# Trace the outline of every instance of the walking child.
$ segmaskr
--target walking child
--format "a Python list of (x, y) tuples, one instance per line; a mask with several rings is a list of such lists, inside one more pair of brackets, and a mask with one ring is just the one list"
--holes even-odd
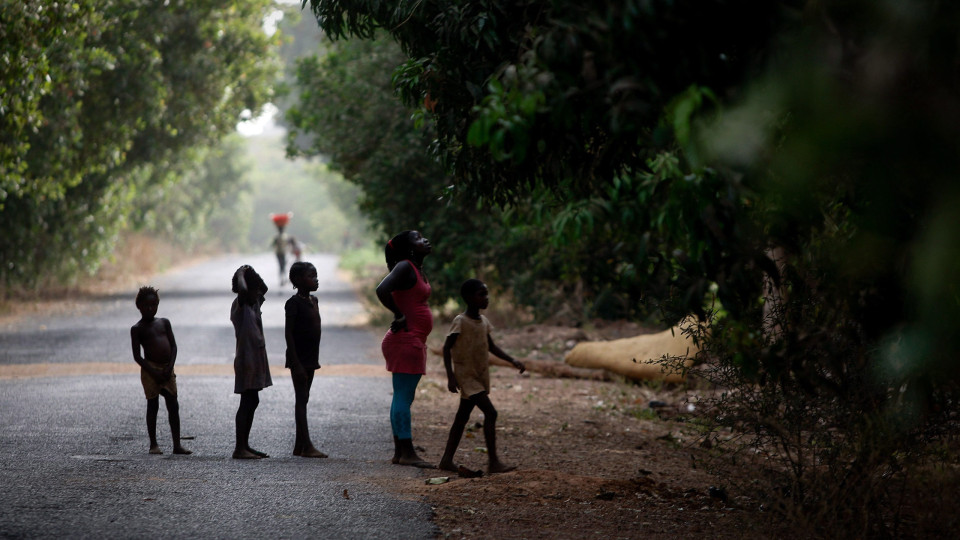
[(180, 443), (180, 429), (179, 406), (177, 396), (176, 377), (173, 370), (177, 354), (177, 346), (169, 319), (156, 317), (159, 303), (159, 293), (154, 287), (140, 287), (135, 300), (135, 305), (141, 313), (141, 319), (131, 327), (131, 341), (134, 360), (141, 368), (141, 381), (147, 401), (147, 413), (146, 418), (151, 454), (163, 454), (156, 440), (156, 428), (159, 405), (159, 395), (164, 397), (170, 423), (174, 454), (192, 454)]
[(318, 289), (318, 275), (315, 267), (312, 263), (298, 261), (291, 265), (289, 276), (290, 281), (297, 291), (285, 304), (286, 367), (290, 369), (295, 393), (295, 414), (296, 436), (293, 455), (312, 458), (324, 458), (328, 456), (316, 448), (310, 438), (307, 417), (307, 405), (315, 372), (319, 367), (319, 346), (321, 338), (321, 321), (317, 298), (310, 293)]
[(469, 279), (461, 286), (461, 295), (466, 303), (466, 310), (454, 319), (443, 347), (443, 355), (450, 393), (460, 391), (461, 397), (453, 425), (450, 430), (444, 454), (439, 464), (440, 469), (458, 472), (459, 468), (454, 462), (453, 458), (474, 407), (479, 408), (484, 416), (483, 430), (487, 446), (488, 462), (488, 473), (500, 473), (516, 469), (501, 462), (497, 454), (495, 430), (496, 426), (497, 412), (489, 398), (490, 386), (488, 354), (492, 354), (509, 362), (523, 374), (525, 366), (498, 347), (494, 342), (491, 333), (493, 326), (479, 311), (489, 306), (489, 290), (481, 280)]
[(271, 242), (276, 257), (278, 262), (279, 270), (279, 278), (281, 287), (284, 283), (287, 261), (286, 259), (286, 255), (289, 244), (289, 237), (285, 234), (283, 226), (277, 225), (278, 232)]
[[(271, 244), (278, 261), (280, 286), (284, 285), (287, 265), (286, 254), (291, 239), (284, 231), (292, 216), (292, 211), (285, 213), (272, 213), (270, 217), (277, 229), (277, 235), (272, 239)], [(298, 255), (297, 260), (300, 260)]]
[(236, 444), (232, 458), (237, 459), (256, 459), (269, 457), (266, 453), (252, 449), (249, 444), (249, 437), (256, 409), (259, 403), (258, 393), (262, 389), (272, 385), (266, 350), (260, 309), (268, 289), (263, 280), (251, 266), (243, 265), (235, 273), (232, 280), (232, 290), (238, 295), (231, 307), (230, 318), (235, 330), (236, 342), (236, 353), (234, 362), (235, 376), (235, 393), (240, 394), (240, 402), (236, 417)]

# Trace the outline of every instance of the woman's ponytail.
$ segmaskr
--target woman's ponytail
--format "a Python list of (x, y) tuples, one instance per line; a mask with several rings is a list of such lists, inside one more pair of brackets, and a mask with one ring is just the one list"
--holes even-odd
[(412, 252), (413, 246), (410, 237), (413, 231), (408, 230), (400, 233), (393, 237), (385, 246), (384, 251), (386, 264), (391, 272), (397, 263), (410, 257)]

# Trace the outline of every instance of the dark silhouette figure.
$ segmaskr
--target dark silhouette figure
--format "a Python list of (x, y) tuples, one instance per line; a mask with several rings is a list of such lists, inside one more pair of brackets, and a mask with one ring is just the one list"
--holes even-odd
[(416, 231), (404, 231), (391, 239), (385, 247), (385, 258), (389, 273), (377, 287), (376, 294), (381, 303), (394, 314), (394, 319), (381, 344), (387, 370), (392, 373), (393, 395), (390, 416), (395, 448), (393, 463), (433, 469), (432, 464), (426, 462), (417, 455), (412, 440), (411, 407), (419, 381), (426, 369), (426, 339), (433, 326), (432, 315), (427, 303), (432, 289), (422, 271), (423, 260), (431, 251), (430, 241)]
[(440, 469), (458, 472), (460, 468), (454, 463), (453, 458), (474, 407), (479, 408), (484, 416), (483, 430), (487, 446), (488, 462), (488, 473), (508, 472), (516, 467), (503, 464), (498, 458), (496, 442), (496, 426), (497, 412), (489, 398), (490, 384), (488, 354), (492, 354), (513, 364), (523, 374), (525, 366), (498, 347), (491, 336), (492, 324), (479, 312), (489, 306), (489, 294), (487, 286), (481, 280), (469, 279), (461, 286), (461, 295), (466, 303), (466, 310), (457, 316), (452, 323), (443, 347), (443, 358), (448, 380), (449, 392), (460, 392), (461, 397), (456, 415), (449, 434), (444, 454), (439, 464)]
[(231, 307), (230, 318), (235, 330), (236, 340), (236, 353), (234, 362), (235, 376), (235, 393), (240, 394), (240, 402), (236, 417), (236, 446), (232, 457), (236, 459), (256, 459), (270, 457), (265, 453), (252, 449), (249, 444), (249, 437), (256, 409), (259, 403), (259, 390), (272, 385), (264, 338), (260, 309), (268, 289), (259, 274), (249, 265), (243, 265), (235, 273), (232, 280), (232, 290), (238, 295)]
[(311, 292), (316, 291), (319, 285), (317, 271), (312, 263), (297, 261), (290, 266), (289, 280), (298, 292), (290, 297), (285, 304), (286, 367), (290, 369), (295, 395), (295, 414), (296, 436), (293, 452), (296, 456), (315, 458), (324, 458), (328, 456), (316, 448), (310, 438), (307, 417), (307, 405), (316, 370), (320, 368), (319, 359), (319, 346), (321, 338), (321, 319), (317, 299)]
[(147, 401), (147, 411), (146, 418), (151, 454), (163, 454), (156, 440), (156, 429), (159, 404), (159, 396), (163, 396), (166, 404), (175, 454), (188, 454), (192, 453), (181, 445), (179, 407), (177, 396), (176, 377), (173, 370), (177, 355), (177, 346), (169, 319), (156, 317), (159, 304), (159, 293), (154, 287), (140, 287), (135, 302), (136, 306), (141, 313), (141, 319), (131, 327), (131, 342), (134, 360), (141, 368), (141, 381)]
[(281, 287), (285, 283), (286, 273), (286, 255), (290, 238), (284, 231), (285, 227), (277, 224), (278, 234), (273, 238), (272, 243), (273, 249), (278, 261), (279, 271), (279, 278)]

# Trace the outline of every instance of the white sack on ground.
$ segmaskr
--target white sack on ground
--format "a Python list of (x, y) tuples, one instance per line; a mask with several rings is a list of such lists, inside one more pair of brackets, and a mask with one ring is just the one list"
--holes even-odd
[(685, 378), (682, 374), (674, 372), (664, 372), (664, 367), (656, 363), (665, 355), (671, 357), (686, 357), (685, 364), (688, 368), (692, 363), (692, 358), (699, 350), (690, 339), (682, 334), (680, 328), (675, 327), (662, 332), (609, 341), (578, 343), (565, 357), (565, 362), (570, 366), (586, 368), (601, 368), (628, 378), (642, 380), (660, 380), (672, 383), (683, 382)]

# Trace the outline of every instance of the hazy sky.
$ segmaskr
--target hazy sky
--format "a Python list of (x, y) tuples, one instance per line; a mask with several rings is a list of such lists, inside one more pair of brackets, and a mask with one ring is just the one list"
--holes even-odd
[[(248, 136), (253, 136), (258, 135), (281, 128), (277, 127), (273, 119), (279, 110), (274, 105), (268, 104), (261, 115), (255, 118), (242, 121), (237, 124), (237, 130), (241, 135)], [(279, 10), (275, 10), (264, 18), (263, 25), (264, 31), (269, 35), (273, 35), (276, 31), (278, 23), (283, 19), (283, 12)], [(300, 5), (301, 0), (275, 0), (278, 4)], [(249, 115), (250, 111), (244, 111)]]

